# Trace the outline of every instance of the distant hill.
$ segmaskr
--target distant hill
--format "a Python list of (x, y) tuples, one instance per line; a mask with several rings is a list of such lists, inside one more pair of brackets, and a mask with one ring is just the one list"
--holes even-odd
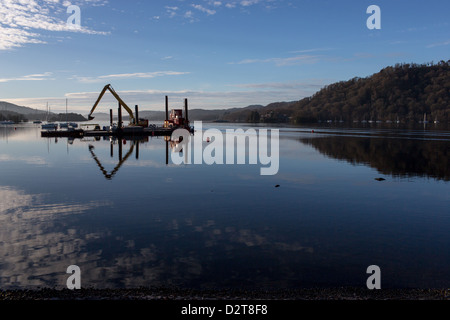
[(393, 67), (384, 68), (378, 73), (366, 78), (355, 78), (330, 85), (324, 88), (310, 98), (303, 99), (293, 104), (293, 121), (300, 122), (333, 119), (341, 119), (345, 121), (362, 120), (369, 120), (394, 121), (398, 118), (404, 122), (412, 121), (417, 122), (423, 120), (426, 114), (429, 121), (437, 119), (442, 122), (450, 122), (450, 60), (446, 62), (442, 61), (437, 64), (420, 65), (416, 64), (398, 64)]
[(47, 116), (47, 112), (34, 109), (28, 107), (20, 106), (11, 103), (0, 101), (0, 120), (11, 120), (15, 122), (18, 122), (32, 120), (45, 120)]
[(56, 121), (86, 121), (87, 119), (79, 114), (72, 113), (64, 114), (47, 113), (47, 111), (44, 111), (22, 106), (19, 106), (11, 103), (5, 102), (0, 101), (0, 120), (12, 120), (16, 122), (24, 121), (29, 120), (38, 120), (45, 121), (43, 120)]
[(35, 109), (16, 105), (11, 103), (0, 101), (0, 121), (7, 120), (11, 120), (18, 123), (19, 122), (31, 120), (44, 120), (48, 114), (44, 111), (40, 111)]
[(368, 120), (379, 121), (385, 121), (418, 122), (424, 120), (425, 114), (428, 121), (450, 122), (450, 61), (440, 61), (436, 64), (398, 64), (393, 67), (384, 68), (378, 73), (366, 78), (354, 78), (348, 81), (343, 81), (329, 85), (310, 97), (298, 101), (277, 103), (246, 113), (239, 112), (228, 115), (229, 120), (243, 120), (245, 117), (247, 122), (280, 122), (303, 123), (333, 120), (341, 120), (347, 122)]
[[(244, 123), (247, 119), (247, 114), (250, 114), (252, 110), (257, 110), (264, 107), (261, 105), (254, 105), (243, 108), (238, 108), (226, 109), (214, 110), (196, 109), (188, 110), (189, 116), (190, 121), (207, 121), (211, 122), (216, 121), (236, 121), (235, 119), (241, 120)], [(165, 121), (165, 111), (147, 111), (143, 110), (139, 112), (139, 117), (147, 119), (151, 121)], [(109, 121), (109, 114), (100, 112), (98, 113), (94, 113), (93, 115), (97, 121)], [(128, 120), (128, 114), (124, 114), (123, 117), (124, 120)], [(117, 115), (114, 115), (116, 120)], [(230, 115), (234, 115), (231, 118)]]
[(15, 112), (15, 113), (24, 115), (29, 114), (42, 114), (46, 115), (48, 113), (45, 111), (41, 111), (36, 109), (28, 108), (30, 107), (19, 106), (11, 103), (0, 101), (0, 112), (10, 111), (11, 112)]
[[(246, 121), (247, 117), (241, 115), (249, 113), (253, 110), (258, 110), (264, 107), (260, 105), (253, 105), (248, 107), (240, 108), (223, 109), (215, 110), (211, 110), (197, 109), (189, 110), (189, 117), (191, 121), (196, 121), (194, 120), (201, 121), (234, 121), (239, 120)], [(230, 115), (234, 115), (231, 118)]]
[(16, 123), (22, 122), (25, 121), (25, 122), (29, 120), (23, 115), (15, 112), (9, 111), (0, 111), (0, 121), (9, 120), (7, 121), (12, 121)]
[(82, 122), (87, 121), (87, 118), (79, 114), (73, 113), (61, 113), (59, 114), (54, 114), (49, 116), (49, 121), (58, 122), (63, 122), (67, 121), (76, 122)]

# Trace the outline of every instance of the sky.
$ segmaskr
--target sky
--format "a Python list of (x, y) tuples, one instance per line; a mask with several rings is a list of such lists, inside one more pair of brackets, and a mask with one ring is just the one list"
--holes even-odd
[[(187, 97), (191, 109), (221, 109), (284, 101), (295, 101), (312, 95), (326, 85), (356, 77), (367, 77), (397, 63), (425, 63), (450, 59), (450, 0), (328, 0), (152, 0), (148, 1), (100, 0), (0, 0), (0, 100), (44, 110), (48, 101), (52, 112), (64, 112), (67, 99), (70, 112), (88, 114), (104, 85), (110, 84), (130, 107), (138, 104), (141, 110), (163, 110), (166, 94), (172, 107), (181, 107)], [(107, 112), (118, 104), (108, 92), (98, 107), (98, 112)], [(380, 10), (379, 19), (367, 8), (375, 4)], [(368, 28), (368, 24), (379, 22), (380, 29)]]

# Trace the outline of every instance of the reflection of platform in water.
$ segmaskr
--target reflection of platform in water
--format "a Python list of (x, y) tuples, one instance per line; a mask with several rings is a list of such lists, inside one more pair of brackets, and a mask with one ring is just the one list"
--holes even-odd
[[(95, 147), (91, 144), (89, 144), (89, 150), (93, 158), (97, 164), (103, 174), (107, 180), (112, 180), (112, 179), (122, 166), (129, 158), (135, 151), (135, 156), (136, 160), (139, 160), (140, 153), (139, 146), (141, 142), (148, 142), (148, 138), (144, 138), (140, 140), (138, 139), (110, 139), (110, 155), (112, 159), (114, 156), (114, 150), (115, 142), (117, 142), (119, 161), (112, 171), (108, 172), (102, 164), (100, 160), (95, 153)], [(169, 145), (173, 150), (178, 143), (171, 140), (169, 136), (164, 136), (165, 144), (165, 164), (168, 165), (169, 163)], [(127, 153), (123, 157), (123, 143), (130, 140), (130, 148)], [(96, 140), (101, 137), (96, 136)]]
[[(119, 150), (119, 161), (118, 163), (110, 173), (106, 170), (97, 156), (94, 151), (95, 147), (94, 146), (90, 144), (89, 146), (89, 150), (93, 158), (96, 162), (106, 179), (111, 180), (128, 158), (132, 155), (136, 145), (136, 157), (138, 160), (139, 156), (139, 141), (133, 141), (129, 150), (125, 156), (124, 158), (123, 155), (122, 144), (120, 140), (118, 144)], [(111, 141), (111, 157), (115, 156), (114, 155), (114, 150), (113, 152), (114, 145), (114, 141)]]

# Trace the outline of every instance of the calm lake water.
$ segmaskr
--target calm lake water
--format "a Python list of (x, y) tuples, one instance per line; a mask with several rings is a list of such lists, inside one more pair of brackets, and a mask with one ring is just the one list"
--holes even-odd
[[(260, 165), (174, 165), (166, 156), (166, 140), (150, 136), (147, 141), (114, 141), (90, 138), (78, 140), (40, 138), (40, 127), (30, 125), (0, 127), (0, 289), (49, 287), (66, 288), (67, 266), (78, 265), (81, 269), (82, 288), (128, 288), (144, 286), (176, 286), (190, 288), (222, 288), (273, 289), (339, 286), (366, 286), (368, 265), (379, 265), (382, 287), (450, 288), (450, 130), (434, 130), (432, 125), (416, 129), (380, 128), (296, 127), (280, 128), (280, 162), (278, 175), (260, 176)], [(220, 124), (203, 124), (204, 129), (216, 127), (222, 131), (239, 126)]]

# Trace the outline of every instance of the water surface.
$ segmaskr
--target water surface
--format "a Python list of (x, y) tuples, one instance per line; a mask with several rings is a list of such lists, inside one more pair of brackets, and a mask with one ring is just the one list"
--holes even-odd
[[(367, 266), (379, 265), (382, 273), (382, 287), (418, 288), (449, 287), (450, 243), (450, 171), (450, 134), (449, 130), (391, 128), (305, 127), (280, 127), (280, 170), (276, 176), (260, 176), (260, 165), (175, 165), (171, 163), (171, 147), (163, 137), (151, 137), (143, 141), (119, 141), (89, 138), (78, 140), (40, 138), (40, 128), (30, 125), (0, 127), (0, 289), (49, 287), (65, 288), (67, 266), (75, 264), (82, 269), (82, 287), (107, 288), (127, 288), (143, 286), (173, 286), (197, 288), (293, 288), (317, 286), (366, 286)], [(204, 124), (204, 129), (216, 127), (222, 130), (243, 126), (223, 124)]]

